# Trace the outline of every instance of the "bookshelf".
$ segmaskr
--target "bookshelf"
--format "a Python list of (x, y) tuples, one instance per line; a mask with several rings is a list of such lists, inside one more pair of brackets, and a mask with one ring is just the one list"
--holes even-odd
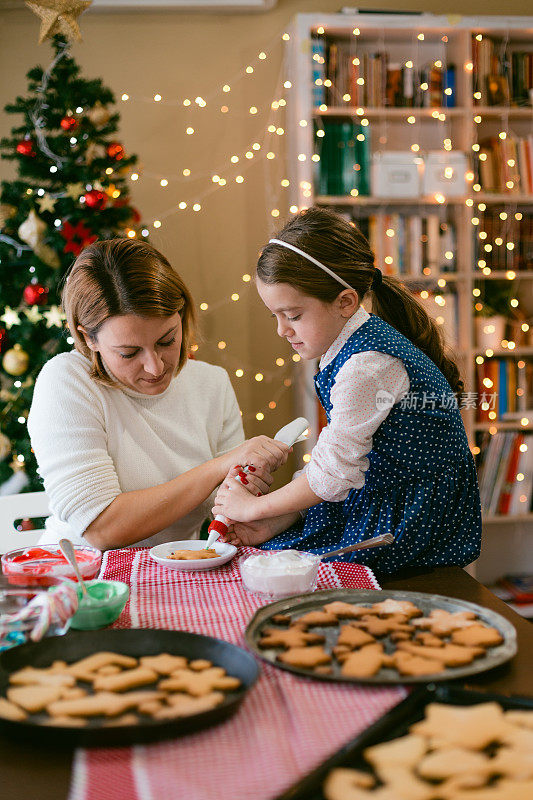
[[(489, 348), (476, 331), (476, 304), (501, 286), (508, 287), (518, 302), (524, 325), (533, 324), (533, 87), (529, 93), (521, 78), (533, 69), (533, 17), (492, 16), (474, 17), (358, 13), (352, 14), (309, 14), (296, 15), (292, 23), (286, 57), (292, 88), (287, 108), (288, 148), (292, 204), (301, 209), (314, 204), (336, 209), (368, 231), (381, 268), (399, 277), (428, 303), (444, 298), (448, 311), (433, 309), (459, 361), (468, 392), (478, 392), (482, 364), (512, 361), (520, 365), (533, 363), (533, 335), (531, 330)], [(423, 179), (416, 197), (376, 196), (375, 159), (385, 153), (408, 153), (428, 170), (428, 155), (433, 152), (449, 157), (464, 153), (465, 182), (460, 192), (428, 191)], [(527, 511), (510, 515), (484, 511), (483, 554), (471, 569), (481, 581), (491, 583), (504, 572), (533, 572), (533, 505)], [(462, 415), (473, 453), (481, 461), (487, 436), (533, 432), (533, 395), (519, 416), (481, 419), (477, 408), (466, 406)], [(395, 235), (399, 224), (409, 229), (413, 217), (427, 218), (428, 252), (420, 250), (421, 263), (415, 274), (398, 259), (398, 251), (387, 250), (387, 236)], [(324, 143), (334, 136), (339, 147), (355, 146), (354, 170), (364, 169), (369, 174), (348, 177), (343, 191), (323, 191), (333, 183), (325, 172), (334, 162)], [(312, 432), (319, 433), (319, 415), (312, 387), (313, 364), (298, 365), (297, 410), (312, 421)], [(453, 236), (453, 265), (445, 263), (442, 253), (431, 261), (429, 253), (437, 219), (439, 231), (448, 230)], [(500, 251), (494, 242), (486, 256), (487, 235), (497, 223), (508, 233)], [(341, 140), (348, 128), (344, 123), (352, 125), (353, 141)], [(402, 241), (406, 250), (414, 247), (406, 234)], [(520, 241), (508, 245), (519, 227)], [(357, 134), (363, 135), (365, 144), (357, 145)], [(519, 314), (509, 307), (508, 317)]]

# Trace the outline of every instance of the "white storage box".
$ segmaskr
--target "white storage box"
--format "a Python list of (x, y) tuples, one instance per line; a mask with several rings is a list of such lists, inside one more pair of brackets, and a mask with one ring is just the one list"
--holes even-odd
[(466, 183), (465, 174), (467, 170), (467, 160), (465, 154), (459, 151), (432, 151), (425, 156), (425, 167), (423, 181), (423, 195), (428, 196), (439, 192), (446, 197), (463, 197), (466, 193)]
[(421, 181), (423, 166), (422, 159), (409, 152), (398, 152), (390, 152), (376, 153), (372, 159), (372, 193), (374, 197), (389, 198), (408, 198), (421, 196)]

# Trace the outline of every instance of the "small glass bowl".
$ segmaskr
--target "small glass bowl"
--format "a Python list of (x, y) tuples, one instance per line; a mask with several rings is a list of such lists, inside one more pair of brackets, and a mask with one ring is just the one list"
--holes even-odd
[[(34, 598), (44, 598), (48, 590), (0, 589), (0, 651), (25, 643), (30, 640), (31, 634), (40, 621), (40, 610), (37, 606), (23, 619), (14, 619), (15, 615), (25, 609)], [(54, 613), (49, 625), (45, 630), (44, 637), (62, 635), (69, 629), (71, 619), (61, 619), (58, 614)], [(61, 581), (52, 579), (50, 586), (59, 585)]]
[[(57, 579), (67, 578), (76, 582), (77, 579), (72, 568), (61, 552), (58, 544), (22, 547), (8, 552), (1, 557), (2, 570), (8, 581), (12, 585), (28, 587), (45, 587), (53, 585)], [(102, 557), (101, 551), (88, 545), (73, 545), (80, 572), (86, 581), (95, 578), (99, 571)]]
[(129, 588), (127, 584), (119, 581), (96, 580), (85, 582), (89, 596), (89, 600), (85, 599), (81, 588), (78, 584), (77, 591), (79, 602), (78, 609), (71, 621), (71, 628), (78, 630), (96, 630), (110, 625), (117, 619), (124, 608), (129, 597)]
[(247, 591), (255, 595), (268, 600), (306, 593), (314, 591), (316, 585), (320, 556), (306, 552), (294, 550), (282, 550), (280, 551), (266, 551), (242, 557), (239, 561), (239, 565), (244, 586)]

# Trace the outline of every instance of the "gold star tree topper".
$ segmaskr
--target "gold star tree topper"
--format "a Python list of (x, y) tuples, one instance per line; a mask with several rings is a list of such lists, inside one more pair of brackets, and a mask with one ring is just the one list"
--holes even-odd
[(92, 0), (26, 0), (26, 6), (42, 19), (39, 37), (39, 44), (57, 34), (62, 34), (68, 41), (81, 41), (81, 35), (77, 20), (81, 13), (91, 5)]

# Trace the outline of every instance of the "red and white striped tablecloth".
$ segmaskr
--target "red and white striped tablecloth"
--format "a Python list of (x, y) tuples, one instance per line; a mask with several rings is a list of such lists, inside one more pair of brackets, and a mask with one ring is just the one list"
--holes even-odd
[[(376, 687), (327, 683), (297, 677), (262, 662), (260, 677), (233, 718), (218, 726), (177, 739), (148, 745), (119, 748), (99, 748), (78, 750), (75, 754), (69, 800), (219, 800), (269, 800), (307, 773), (360, 731), (367, 727), (405, 696), (403, 687)], [(213, 636), (243, 646), (243, 632), (255, 610), (266, 603), (243, 590), (237, 559), (218, 569), (201, 572), (175, 572), (161, 566), (149, 558), (148, 550), (133, 548), (105, 553), (102, 567), (103, 577), (128, 582), (131, 592), (130, 600), (114, 628), (142, 627), (185, 630)], [(380, 589), (371, 569), (363, 566), (338, 562), (320, 565), (317, 589), (345, 587)], [(242, 548), (242, 554), (254, 551), (250, 548)]]

